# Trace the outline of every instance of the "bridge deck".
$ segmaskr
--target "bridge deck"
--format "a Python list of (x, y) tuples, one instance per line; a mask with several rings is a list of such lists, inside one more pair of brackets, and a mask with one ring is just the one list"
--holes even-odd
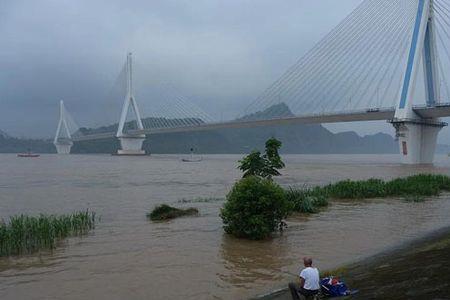
[[(131, 135), (141, 134), (143, 133), (147, 135), (167, 133), (201, 131), (230, 128), (244, 128), (273, 125), (304, 124), (311, 124), (351, 122), (366, 121), (389, 120), (394, 119), (395, 108), (389, 108), (372, 109), (348, 112), (340, 112), (329, 114), (320, 114), (263, 120), (241, 121), (236, 121), (216, 123), (211, 123), (191, 126), (160, 128), (152, 128), (141, 130), (129, 131)], [(417, 106), (413, 108), (416, 114), (423, 118), (433, 118), (446, 117), (450, 116), (450, 103), (442, 103), (435, 107)], [(82, 141), (104, 139), (115, 137), (115, 132), (109, 132), (76, 137), (73, 138), (74, 141)]]

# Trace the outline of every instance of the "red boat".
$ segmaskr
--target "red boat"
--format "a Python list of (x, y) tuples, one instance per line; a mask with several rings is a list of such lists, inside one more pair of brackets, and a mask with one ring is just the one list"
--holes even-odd
[(21, 153), (16, 155), (19, 157), (30, 157), (32, 158), (41, 156), (39, 154), (27, 153)]

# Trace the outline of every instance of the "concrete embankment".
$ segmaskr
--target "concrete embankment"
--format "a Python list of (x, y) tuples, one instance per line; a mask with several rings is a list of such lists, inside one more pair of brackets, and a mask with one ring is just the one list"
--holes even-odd
[[(359, 289), (359, 293), (351, 299), (450, 299), (450, 228), (445, 228), (428, 235), (359, 262), (341, 268), (335, 272), (353, 289)], [(282, 289), (269, 295), (261, 297), (258, 299), (271, 300), (284, 300), (291, 299), (287, 289)]]

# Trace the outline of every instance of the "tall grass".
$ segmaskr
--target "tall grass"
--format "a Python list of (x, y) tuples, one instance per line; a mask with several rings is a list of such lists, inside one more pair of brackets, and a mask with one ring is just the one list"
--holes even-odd
[(379, 179), (373, 179), (357, 181), (351, 181), (349, 180), (343, 181), (323, 187), (323, 193), (332, 198), (341, 199), (361, 199), (372, 198), (395, 197), (418, 196), (437, 196), (442, 191), (450, 191), (450, 177), (445, 175), (424, 174), (420, 174), (403, 178), (399, 178), (388, 181), (384, 181)]
[(320, 192), (318, 188), (310, 189), (306, 188), (300, 189), (294, 189), (292, 187), (285, 191), (285, 196), (287, 200), (291, 203), (292, 210), (296, 212), (309, 213), (317, 213), (321, 207), (328, 206), (329, 202), (328, 197)]
[(7, 256), (33, 253), (43, 249), (54, 249), (58, 241), (70, 236), (79, 236), (85, 234), (91, 229), (95, 228), (95, 213), (86, 211), (65, 215), (41, 215), (37, 217), (22, 215), (10, 217), (9, 223), (0, 222), (0, 256)]
[(207, 203), (225, 201), (225, 199), (224, 198), (208, 197), (198, 197), (191, 199), (183, 198), (179, 200), (178, 199), (178, 203)]
[(291, 203), (293, 211), (297, 212), (310, 213), (318, 212), (319, 207), (328, 205), (328, 199), (364, 199), (373, 198), (402, 197), (412, 202), (420, 202), (424, 197), (437, 196), (442, 191), (450, 191), (450, 177), (445, 175), (424, 174), (420, 174), (403, 178), (399, 178), (388, 181), (377, 179), (359, 180), (355, 181), (349, 180), (342, 181), (322, 187), (293, 189), (289, 188), (286, 192), (286, 197)]

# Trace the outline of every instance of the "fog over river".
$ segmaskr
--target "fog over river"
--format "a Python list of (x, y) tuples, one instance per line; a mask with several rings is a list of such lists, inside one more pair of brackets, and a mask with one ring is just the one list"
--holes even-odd
[[(177, 155), (158, 155), (146, 157), (117, 157), (106, 155), (44, 155), (36, 159), (19, 159), (15, 155), (1, 154), (0, 159), (0, 220), (16, 214), (63, 213), (88, 209), (95, 211), (100, 218), (98, 225), (89, 235), (82, 238), (70, 238), (54, 251), (18, 258), (0, 258), (0, 299), (245, 299), (286, 285), (300, 265), (300, 258), (306, 255), (314, 256), (317, 267), (323, 269), (330, 268), (365, 257), (450, 224), (450, 195), (446, 194), (422, 203), (410, 203), (397, 199), (334, 202), (319, 215), (291, 217), (284, 233), (269, 240), (256, 242), (236, 239), (224, 234), (219, 213), (226, 194), (242, 174), (236, 168), (240, 155), (206, 155), (199, 163), (183, 163)], [(321, 185), (343, 179), (390, 178), (424, 172), (450, 174), (450, 157), (438, 156), (435, 166), (421, 167), (401, 166), (396, 155), (283, 155), (287, 167), (276, 181), (284, 186)], [(146, 219), (146, 213), (160, 202), (183, 207), (195, 206), (200, 209), (200, 216), (183, 218), (161, 223), (152, 223)], [(197, 197), (218, 198), (208, 202), (180, 203)]]

